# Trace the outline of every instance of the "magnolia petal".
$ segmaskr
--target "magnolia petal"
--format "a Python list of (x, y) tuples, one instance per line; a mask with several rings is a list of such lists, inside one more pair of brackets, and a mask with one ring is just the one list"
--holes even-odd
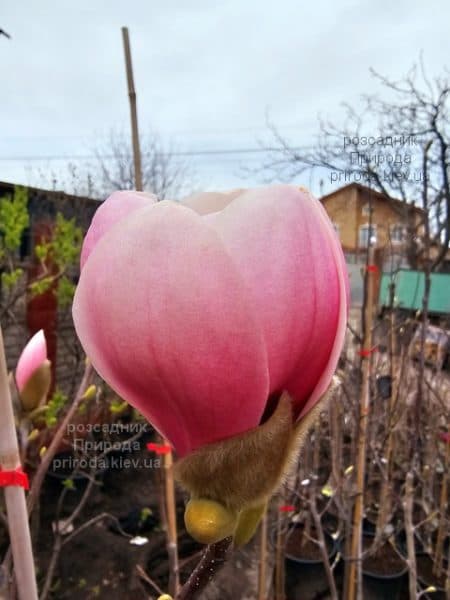
[(20, 356), (17, 364), (15, 376), (18, 390), (21, 392), (32, 375), (47, 359), (47, 346), (43, 330), (41, 329), (28, 341)]
[(131, 214), (119, 225), (109, 230), (97, 244), (82, 271), (73, 306), (74, 323), (80, 340), (97, 371), (120, 395), (136, 407), (173, 445), (181, 456), (203, 445), (244, 432), (258, 424), (263, 412), (268, 392), (267, 356), (264, 341), (242, 278), (213, 230), (190, 209), (165, 201)]
[(233, 201), (238, 196), (242, 194), (246, 190), (239, 189), (238, 189), (227, 192), (203, 192), (194, 194), (181, 200), (181, 203), (185, 206), (190, 208), (199, 214), (202, 215), (220, 211)]
[(82, 268), (94, 247), (101, 238), (110, 228), (136, 210), (148, 207), (148, 205), (157, 202), (157, 197), (153, 194), (131, 191), (117, 191), (110, 196), (100, 205), (95, 214), (84, 240), (80, 260), (81, 269)]
[(329, 359), (336, 334), (340, 304), (340, 287), (335, 248), (339, 243), (330, 237), (331, 224), (323, 220), (319, 202), (293, 186), (282, 185), (252, 190), (240, 195), (222, 211), (204, 216), (204, 220), (218, 232), (249, 288), (255, 307), (255, 312), (263, 330), (268, 354), (271, 393), (285, 389), (293, 396), (295, 415), (299, 413), (313, 392)]
[(310, 397), (300, 413), (299, 418), (302, 418), (320, 399), (326, 391), (329, 385), (337, 366), (340, 355), (344, 344), (347, 320), (350, 303), (350, 287), (348, 273), (345, 260), (339, 239), (329, 220), (328, 216), (323, 206), (319, 203), (320, 212), (324, 225), (328, 224), (328, 232), (330, 244), (333, 253), (339, 281), (339, 308), (337, 326), (335, 332), (334, 342), (327, 362), (322, 371), (320, 378), (315, 387)]

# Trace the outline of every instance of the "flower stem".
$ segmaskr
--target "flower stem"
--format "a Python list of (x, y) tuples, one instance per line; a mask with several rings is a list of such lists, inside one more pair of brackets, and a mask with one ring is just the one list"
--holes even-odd
[(215, 575), (225, 563), (228, 557), (232, 540), (231, 536), (214, 544), (208, 545), (205, 549), (200, 561), (176, 597), (176, 600), (195, 600)]

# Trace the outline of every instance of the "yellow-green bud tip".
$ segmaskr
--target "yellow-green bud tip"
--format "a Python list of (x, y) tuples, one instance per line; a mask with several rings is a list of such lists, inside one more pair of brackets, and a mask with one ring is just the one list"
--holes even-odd
[(84, 400), (90, 400), (94, 398), (96, 394), (96, 389), (97, 389), (95, 385), (90, 385), (86, 390), (83, 395), (82, 398)]
[(237, 514), (216, 501), (205, 499), (191, 499), (186, 506), (184, 518), (187, 531), (198, 543), (209, 544), (215, 543), (233, 534), (237, 523)]

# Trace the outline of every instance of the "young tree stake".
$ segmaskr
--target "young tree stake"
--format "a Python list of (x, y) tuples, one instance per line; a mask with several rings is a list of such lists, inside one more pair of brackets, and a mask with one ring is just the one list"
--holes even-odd
[[(34, 563), (25, 495), (25, 490), (21, 487), (13, 485), (5, 487), (4, 491), (10, 537), (17, 588), (20, 600), (38, 600)], [(8, 471), (17, 469), (21, 466), (8, 378), (2, 332), (0, 326), (0, 466), (2, 470)]]

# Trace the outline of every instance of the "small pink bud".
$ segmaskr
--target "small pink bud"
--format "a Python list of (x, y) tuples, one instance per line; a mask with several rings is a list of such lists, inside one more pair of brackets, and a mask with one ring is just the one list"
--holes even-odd
[(31, 376), (47, 358), (47, 349), (46, 342), (43, 330), (41, 329), (28, 341), (19, 358), (16, 369), (16, 382), (20, 393)]
[(29, 341), (22, 352), (18, 362), (15, 375), (17, 386), (23, 407), (27, 410), (32, 410), (42, 402), (47, 396), (51, 381), (50, 362), (47, 358), (47, 349), (46, 342), (43, 330), (39, 330)]

